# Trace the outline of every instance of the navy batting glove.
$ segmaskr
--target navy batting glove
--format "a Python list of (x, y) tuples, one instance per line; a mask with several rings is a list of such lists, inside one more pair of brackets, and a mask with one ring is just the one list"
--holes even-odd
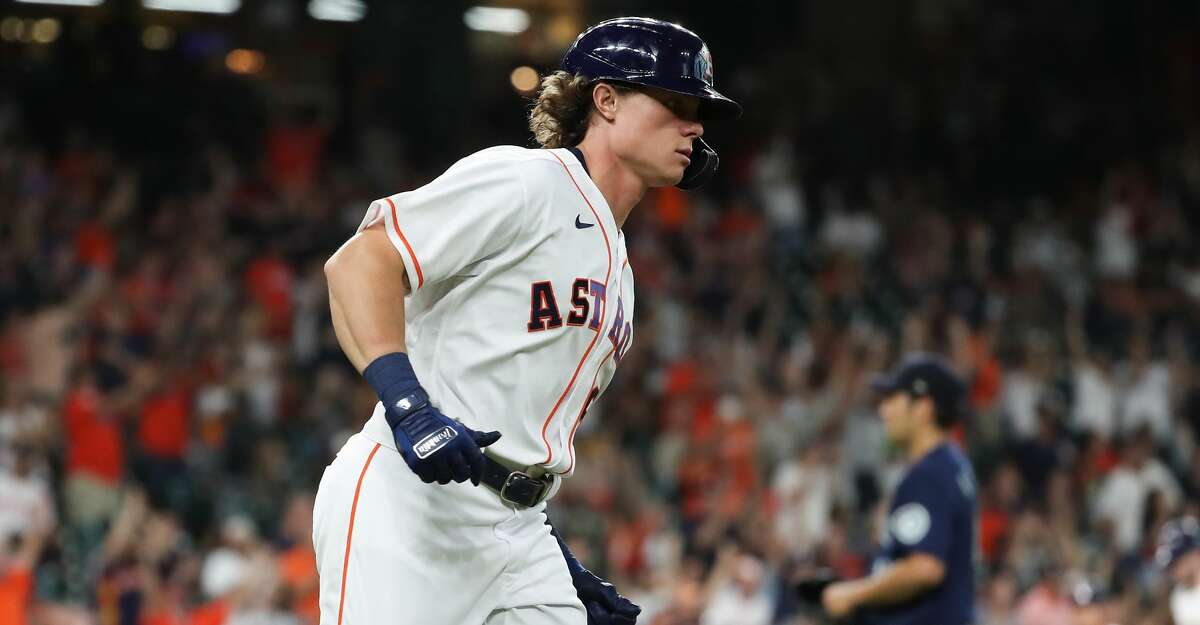
[(406, 354), (396, 352), (377, 358), (363, 372), (364, 377), (376, 391), (385, 408), (387, 420), (392, 429), (397, 448), (411, 470), (427, 483), (471, 482), (478, 486), (482, 474), (484, 459), (481, 449), (496, 442), (501, 437), (499, 432), (477, 432), (443, 414), (430, 404), (428, 396), (418, 383)]
[(617, 593), (614, 586), (600, 578), (588, 570), (576, 559), (555, 529), (551, 525), (551, 532), (557, 541), (566, 561), (577, 595), (587, 611), (587, 625), (634, 625), (641, 609), (638, 605)]

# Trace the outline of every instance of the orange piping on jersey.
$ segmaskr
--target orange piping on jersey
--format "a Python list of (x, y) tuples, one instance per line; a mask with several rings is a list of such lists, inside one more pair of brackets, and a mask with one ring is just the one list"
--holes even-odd
[(376, 443), (364, 464), (357, 483), (353, 500), (348, 529), (342, 575), (337, 624), (342, 625), (343, 617), (343, 610), (346, 591), (346, 584), (353, 532), (357, 506), (362, 485), (368, 468), (381, 445)]
[[(576, 431), (581, 424), (586, 412), (592, 402), (587, 402), (586, 399), (584, 404), (581, 408), (580, 412), (575, 421), (570, 432), (567, 445), (571, 460), (565, 473), (570, 474), (573, 469), (575, 460), (573, 452), (573, 441)], [(607, 360), (615, 354), (617, 347), (614, 345), (613, 349), (609, 351), (608, 355), (602, 360), (593, 377), (592, 383), (589, 389), (594, 388), (599, 374)]]
[[(607, 294), (602, 302), (601, 317), (601, 331), (596, 332), (576, 367), (568, 384), (545, 419), (541, 431), (541, 435), (547, 451), (547, 457), (541, 464), (548, 467), (553, 457), (553, 451), (546, 435), (549, 424), (564, 400), (574, 385), (582, 368), (600, 336), (604, 335), (603, 328), (603, 320), (607, 311)], [(549, 151), (550, 155), (560, 162), (571, 181), (593, 214), (604, 238), (608, 259), (608, 266), (606, 270), (605, 283), (606, 289), (611, 276), (612, 254), (612, 247), (605, 227), (597, 212), (581, 189), (566, 165), (556, 153)]]
[[(575, 460), (573, 452), (573, 440), (576, 432), (582, 421), (585, 416), (585, 410), (590, 407), (589, 402), (585, 402), (570, 432), (567, 445), (571, 460), (565, 473), (570, 474), (573, 469)], [(605, 362), (615, 354), (618, 346), (614, 344), (614, 346), (601, 362), (594, 375), (590, 388), (594, 388), (600, 372), (603, 368)], [(621, 272), (628, 264), (628, 256), (622, 263)]]
[(423, 273), (419, 262), (412, 247), (399, 227), (396, 211), (396, 207), (390, 196), (385, 198), (391, 209), (393, 228), (406, 248), (413, 262), (418, 279), (417, 289), (423, 286)]

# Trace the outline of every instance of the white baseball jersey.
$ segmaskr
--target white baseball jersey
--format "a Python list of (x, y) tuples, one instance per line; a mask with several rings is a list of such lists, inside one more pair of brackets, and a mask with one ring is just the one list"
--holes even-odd
[[(499, 146), (480, 151), (455, 163), (441, 176), (421, 188), (373, 201), (358, 231), (380, 222), (404, 261), (411, 290), (405, 299), (406, 344), (413, 368), (436, 408), (476, 430), (499, 430), (503, 436), (489, 451), (520, 466), (543, 466), (552, 473), (570, 474), (574, 467), (573, 437), (590, 403), (609, 385), (619, 361), (631, 346), (634, 288), (623, 237), (604, 198), (572, 151)], [(382, 419), (382, 405), (377, 405), (373, 419)]]
[[(542, 466), (553, 473), (570, 473), (574, 466), (572, 438), (590, 403), (607, 386), (632, 339), (633, 283), (622, 236), (602, 195), (571, 151), (496, 147), (469, 156), (424, 187), (373, 202), (359, 230), (380, 222), (404, 261), (412, 290), (405, 298), (406, 344), (416, 374), (438, 409), (477, 430), (500, 430), (504, 436), (486, 451), (521, 466)], [(502, 501), (494, 491), (467, 483), (425, 484), (409, 469), (398, 452), (379, 403), (362, 432), (350, 438), (323, 475), (314, 506), (314, 543), (320, 577), (321, 625), (373, 625), (377, 623), (483, 623), (487, 625), (583, 625), (588, 621), (557, 543), (546, 524), (545, 501), (527, 509)]]

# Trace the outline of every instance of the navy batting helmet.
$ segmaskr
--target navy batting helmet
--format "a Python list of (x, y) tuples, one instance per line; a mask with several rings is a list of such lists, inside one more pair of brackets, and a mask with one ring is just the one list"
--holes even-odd
[(1156, 563), (1164, 569), (1169, 569), (1184, 556), (1193, 551), (1200, 549), (1200, 522), (1194, 517), (1186, 516), (1165, 523), (1159, 531), (1155, 556)]
[(621, 17), (601, 22), (581, 33), (563, 56), (562, 70), (586, 76), (593, 80), (609, 80), (651, 86), (701, 99), (701, 117), (707, 119), (725, 119), (739, 116), (742, 110), (740, 105), (718, 92), (713, 85), (713, 67), (711, 55), (705, 42), (692, 31), (675, 24), (645, 17)]
[[(581, 33), (563, 56), (561, 67), (567, 72), (585, 76), (594, 81), (602, 80), (654, 87), (701, 99), (700, 117), (706, 120), (738, 118), (742, 111), (741, 106), (716, 90), (713, 85), (713, 63), (708, 47), (701, 38), (691, 31), (676, 24), (645, 17), (621, 17), (601, 22)], [(719, 160), (716, 152), (701, 139), (696, 139), (691, 162), (677, 186), (685, 190), (702, 185), (716, 171)]]

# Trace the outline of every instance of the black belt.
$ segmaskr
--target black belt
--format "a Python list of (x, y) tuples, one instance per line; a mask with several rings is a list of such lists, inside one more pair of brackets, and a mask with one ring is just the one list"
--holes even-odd
[(485, 454), (483, 471), (481, 479), (482, 483), (497, 491), (501, 499), (510, 503), (525, 507), (531, 507), (541, 502), (547, 494), (553, 483), (553, 477), (537, 479), (521, 471), (512, 470)]

